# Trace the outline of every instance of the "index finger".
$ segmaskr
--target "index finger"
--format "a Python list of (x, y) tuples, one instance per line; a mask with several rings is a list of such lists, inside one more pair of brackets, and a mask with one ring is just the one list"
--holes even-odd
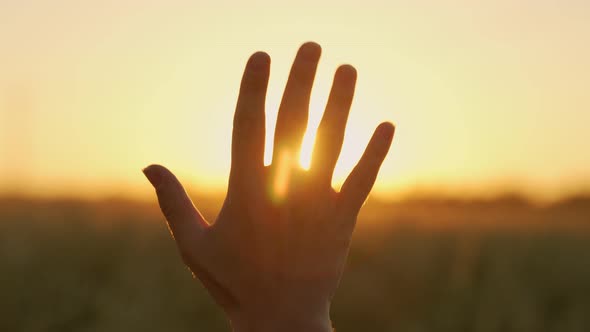
[(238, 185), (247, 179), (251, 178), (263, 170), (264, 164), (265, 126), (265, 102), (270, 70), (270, 58), (266, 53), (258, 52), (251, 56), (246, 66), (241, 83), (240, 90), (234, 117), (232, 140), (232, 153), (230, 179), (230, 186)]

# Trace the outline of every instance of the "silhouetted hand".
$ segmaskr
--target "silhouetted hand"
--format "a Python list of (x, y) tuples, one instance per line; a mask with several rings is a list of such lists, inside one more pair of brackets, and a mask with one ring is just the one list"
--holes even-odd
[(298, 163), (300, 147), (307, 124), (310, 94), (321, 51), (320, 45), (307, 43), (300, 48), (293, 64), (278, 114), (272, 164), (264, 167), (265, 113), (265, 100), (270, 68), (270, 56), (261, 52), (252, 55), (247, 64), (242, 80), (234, 119), (231, 169), (227, 197), (215, 223), (208, 223), (194, 206), (180, 183), (171, 172), (162, 166), (152, 165), (144, 169), (144, 173), (155, 188), (162, 211), (166, 218), (184, 261), (227, 314), (235, 331), (259, 332), (274, 331), (331, 331), (329, 313), (331, 299), (337, 287), (347, 256), (351, 237), (358, 213), (374, 183), (380, 166), (392, 142), (394, 127), (389, 122), (379, 125), (361, 159), (338, 192), (331, 187), (332, 174), (342, 146), (347, 118), (353, 97), (357, 71), (348, 64), (338, 68), (323, 118), (319, 126), (310, 171), (301, 170)]

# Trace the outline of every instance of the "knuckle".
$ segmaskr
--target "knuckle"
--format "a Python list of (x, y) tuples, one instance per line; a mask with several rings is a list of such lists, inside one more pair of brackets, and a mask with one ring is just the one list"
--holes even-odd
[(246, 131), (254, 127), (257, 121), (257, 117), (253, 112), (246, 110), (237, 113), (234, 119), (233, 128), (235, 132), (241, 132)]
[(168, 204), (164, 202), (161, 205), (161, 210), (166, 219), (170, 221), (171, 220), (175, 219), (176, 215), (177, 215), (176, 210), (171, 204)]

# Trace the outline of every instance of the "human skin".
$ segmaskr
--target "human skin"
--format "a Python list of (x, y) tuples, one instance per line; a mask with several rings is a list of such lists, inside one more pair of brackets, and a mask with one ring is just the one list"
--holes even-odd
[(324, 114), (318, 129), (310, 170), (302, 170), (298, 163), (300, 147), (307, 124), (310, 95), (321, 51), (320, 45), (309, 42), (301, 46), (294, 61), (279, 109), (275, 133), (272, 164), (264, 166), (265, 124), (265, 101), (270, 69), (270, 56), (260, 51), (251, 56), (244, 71), (234, 117), (229, 184), (224, 204), (216, 220), (211, 223), (206, 221), (196, 208), (176, 177), (163, 166), (151, 165), (142, 170), (156, 191), (159, 203), (184, 262), (223, 309), (236, 332), (318, 332), (331, 331), (330, 306), (346, 261), (352, 234), (358, 214), (374, 183), (379, 169), (391, 145), (395, 127), (386, 121), (378, 126), (360, 160), (338, 192), (332, 188), (332, 174), (342, 146), (347, 118), (353, 98), (357, 73), (351, 65), (343, 65), (337, 69)]

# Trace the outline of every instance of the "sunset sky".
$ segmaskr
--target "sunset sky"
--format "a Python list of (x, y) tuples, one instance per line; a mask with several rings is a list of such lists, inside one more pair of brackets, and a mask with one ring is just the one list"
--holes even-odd
[(336, 182), (341, 182), (359, 158), (377, 123), (387, 120), (396, 123), (397, 131), (391, 153), (383, 165), (374, 195), (393, 198), (421, 190), (488, 195), (513, 188), (545, 199), (590, 187), (590, 2), (582, 0), (542, 1), (373, 1), (255, 1), (107, 0), (99, 1), (59, 0), (50, 1), (0, 0), (0, 192), (50, 196), (153, 195), (140, 170), (151, 163), (160, 163), (172, 169), (191, 190), (223, 192), (229, 168), (232, 118), (242, 69), (250, 54), (263, 49), (273, 57), (267, 106), (267, 161), (277, 108), (289, 68), (299, 44), (311, 40), (322, 44), (323, 52), (312, 98), (310, 126), (303, 149), (302, 163), (308, 161), (313, 139), (336, 67), (347, 62), (358, 68), (358, 83), (341, 158), (336, 171)]

